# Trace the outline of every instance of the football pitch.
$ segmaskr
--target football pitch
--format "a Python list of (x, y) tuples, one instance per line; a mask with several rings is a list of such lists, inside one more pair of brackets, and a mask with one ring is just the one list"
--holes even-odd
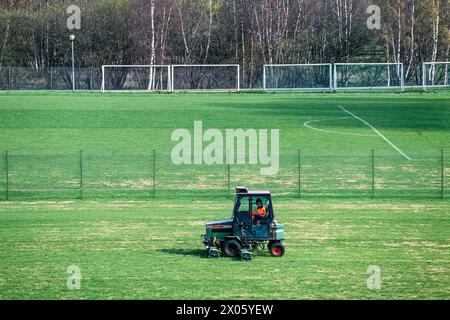
[[(0, 98), (0, 152), (5, 151), (0, 162), (0, 299), (90, 299), (360, 299), (448, 299), (450, 292), (450, 237), (450, 93), (365, 94), (153, 94), (31, 93), (1, 93)], [(232, 201), (226, 197), (236, 185), (273, 190), (275, 215), (286, 225), (286, 255), (279, 259), (271, 258), (267, 252), (256, 253), (251, 263), (224, 258), (208, 260), (200, 239), (206, 220), (220, 220), (231, 215)], [(261, 176), (258, 165), (173, 165), (170, 156), (175, 143), (170, 138), (174, 130), (185, 128), (192, 131), (196, 121), (201, 121), (204, 129), (213, 128), (223, 131), (230, 128), (279, 130), (280, 165), (275, 176)], [(67, 289), (67, 268), (72, 265), (79, 266), (82, 278), (80, 290)], [(369, 290), (367, 268), (374, 265), (381, 269), (382, 284), (380, 290)]]

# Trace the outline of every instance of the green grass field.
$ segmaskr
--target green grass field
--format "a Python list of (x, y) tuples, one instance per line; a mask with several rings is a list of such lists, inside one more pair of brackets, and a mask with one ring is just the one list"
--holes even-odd
[[(266, 252), (256, 253), (250, 263), (226, 258), (208, 259), (199, 237), (202, 233), (204, 220), (230, 217), (232, 201), (178, 201), (159, 200), (144, 202), (41, 202), (2, 204), (0, 208), (1, 247), (0, 298), (5, 299), (17, 298), (46, 299), (120, 299), (367, 299), (448, 299), (450, 294), (449, 251), (450, 206), (448, 202), (434, 201), (417, 202), (411, 201), (384, 202), (380, 201), (275, 201), (275, 209), (279, 219), (287, 226), (286, 255), (279, 259), (270, 257)], [(380, 290), (369, 290), (366, 285), (367, 269), (370, 265), (378, 265), (381, 269), (382, 282)], [(81, 267), (81, 290), (68, 290), (66, 269), (72, 264)]]
[[(448, 196), (449, 180), (442, 181), (442, 160), (445, 162), (445, 175), (450, 176), (450, 94), (318, 94), (297, 95), (293, 94), (213, 94), (145, 95), (55, 94), (1, 94), (0, 99), (0, 149), (9, 149), (9, 192), (12, 199), (76, 199), (80, 194), (80, 149), (83, 149), (83, 189), (85, 198), (98, 199), (125, 198), (141, 200), (151, 197), (153, 190), (153, 150), (156, 149), (156, 192), (163, 197), (170, 197), (174, 194), (195, 196), (221, 196), (227, 194), (228, 178), (226, 165), (204, 166), (176, 166), (171, 163), (170, 153), (175, 143), (171, 142), (171, 133), (178, 128), (193, 130), (194, 121), (202, 120), (204, 129), (215, 128), (223, 130), (229, 128), (280, 129), (280, 169), (277, 175), (268, 177), (259, 176), (259, 166), (231, 166), (230, 185), (244, 185), (255, 188), (269, 188), (279, 196), (297, 196), (299, 187), (298, 176), (298, 149), (301, 149), (301, 191), (304, 196), (349, 196), (366, 198), (371, 196), (372, 172), (371, 149), (375, 150), (375, 192), (377, 196), (391, 197), (432, 198), (440, 197), (443, 181)], [(378, 130), (403, 153), (413, 160), (407, 159), (365, 124), (342, 110), (340, 106), (365, 120)], [(5, 199), (6, 175), (0, 175), (0, 195)], [(6, 157), (0, 156), (0, 170), (4, 171)], [(441, 148), (445, 148), (445, 156), (441, 160)]]
[[(1, 93), (0, 98), (0, 149), (8, 149), (8, 184), (6, 174), (0, 175), (0, 299), (82, 298), (197, 299), (227, 298), (246, 299), (355, 299), (360, 298), (447, 299), (450, 295), (450, 237), (450, 148), (450, 94), (204, 94), (133, 94), (117, 95), (54, 93)], [(280, 259), (270, 258), (266, 252), (256, 253), (251, 263), (224, 258), (215, 261), (207, 259), (200, 241), (204, 221), (230, 217), (232, 202), (226, 198), (228, 186), (226, 166), (176, 166), (170, 163), (171, 133), (178, 128), (192, 129), (195, 120), (202, 120), (204, 128), (280, 129), (280, 172), (274, 177), (260, 177), (258, 166), (231, 166), (230, 184), (269, 188), (274, 194), (275, 212), (286, 225), (286, 255)], [(382, 290), (368, 290), (366, 270), (371, 264), (381, 267)], [(66, 269), (71, 265), (79, 265), (82, 277), (80, 290), (68, 290)], [(153, 149), (157, 152), (156, 194), (153, 199)], [(83, 149), (83, 200), (79, 200), (80, 194), (80, 153)], [(301, 149), (301, 199), (298, 198), (298, 149)], [(372, 199), (372, 148), (375, 152), (375, 199)], [(5, 172), (5, 161), (0, 160), (0, 172)]]

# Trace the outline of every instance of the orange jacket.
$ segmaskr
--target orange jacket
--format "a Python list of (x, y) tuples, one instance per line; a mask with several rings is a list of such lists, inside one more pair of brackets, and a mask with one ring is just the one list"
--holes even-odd
[(262, 208), (258, 208), (252, 212), (252, 216), (260, 215), (262, 219), (263, 218), (264, 218), (266, 214), (266, 210), (263, 206)]

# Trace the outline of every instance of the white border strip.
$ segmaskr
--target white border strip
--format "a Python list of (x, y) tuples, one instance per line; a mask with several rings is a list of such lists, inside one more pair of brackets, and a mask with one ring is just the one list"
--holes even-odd
[(265, 64), (264, 66), (268, 67), (273, 66), (277, 66), (281, 67), (288, 66), (298, 66), (302, 67), (303, 66), (330, 66), (333, 64), (329, 63), (319, 63), (315, 64)]
[(386, 142), (406, 159), (411, 161), (413, 159), (407, 155), (400, 149), (382, 134), (382, 133), (369, 123), (353, 113), (349, 111), (342, 106), (338, 105), (339, 108), (356, 119), (360, 121), (369, 127)]
[(126, 67), (129, 68), (134, 67), (138, 68), (147, 67), (170, 67), (170, 65), (102, 65), (102, 67), (106, 67), (111, 68), (115, 67), (122, 68)]
[(371, 66), (380, 65), (402, 65), (402, 63), (336, 63), (333, 65), (337, 65), (337, 66), (341, 65), (343, 66), (360, 65), (364, 66), (365, 65), (373, 65)]
[(423, 64), (428, 65), (439, 65), (446, 64), (450, 64), (450, 61), (438, 61), (434, 62), (423, 62)]

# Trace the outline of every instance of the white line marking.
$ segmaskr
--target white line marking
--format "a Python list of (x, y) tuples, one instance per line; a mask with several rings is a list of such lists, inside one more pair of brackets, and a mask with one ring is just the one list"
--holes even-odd
[(412, 158), (411, 158), (407, 155), (400, 149), (388, 139), (379, 131), (369, 123), (353, 113), (349, 111), (343, 107), (339, 105), (338, 106), (339, 108), (345, 112), (349, 114), (353, 117), (359, 120), (363, 123), (369, 127), (377, 134), (386, 142), (393, 148), (398, 152), (405, 158), (408, 160), (412, 160)]
[(349, 135), (366, 136), (370, 136), (372, 137), (377, 135), (367, 134), (357, 133), (345, 132), (330, 130), (322, 129), (314, 127), (310, 124), (314, 123), (327, 121), (331, 120), (350, 119), (354, 119), (354, 117), (341, 117), (337, 118), (331, 118), (318, 120), (314, 120), (308, 121), (304, 123), (304, 126), (310, 129), (328, 133), (333, 133), (338, 134)]

